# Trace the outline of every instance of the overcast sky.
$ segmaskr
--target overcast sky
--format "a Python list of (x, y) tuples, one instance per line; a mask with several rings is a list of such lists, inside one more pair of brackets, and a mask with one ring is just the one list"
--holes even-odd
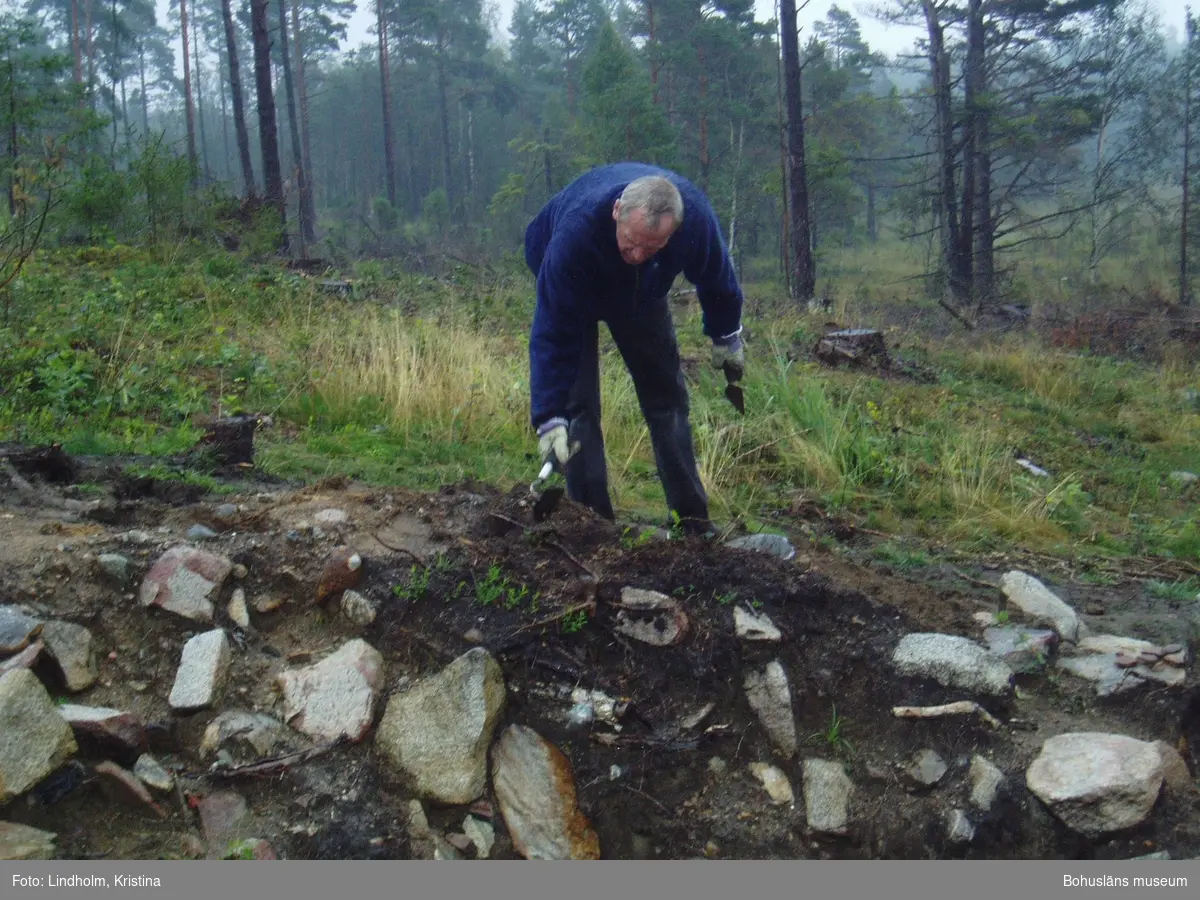
[[(888, 0), (843, 0), (839, 5), (848, 10), (859, 20), (865, 39), (872, 48), (890, 56), (909, 51), (920, 30), (882, 23), (872, 18), (872, 10), (888, 4)], [(370, 29), (374, 21), (374, 0), (357, 0), (358, 8), (350, 20), (348, 38), (342, 49), (351, 49), (363, 43), (375, 43)], [(1144, 0), (1158, 15), (1175, 42), (1181, 42), (1184, 34), (1185, 0)], [(811, 30), (813, 23), (826, 17), (833, 0), (810, 0), (804, 8), (798, 11), (802, 43)], [(506, 37), (514, 0), (484, 0), (496, 7), (500, 27)], [(756, 0), (756, 15), (759, 20), (766, 21), (775, 17), (777, 0)], [(169, 0), (156, 0), (160, 23), (170, 28), (172, 19), (168, 17)], [(176, 38), (174, 45), (178, 69), (182, 71), (179, 42)], [(11, 5), (16, 0), (0, 0), (0, 7)]]
[[(878, 22), (872, 18), (872, 9), (888, 5), (887, 0), (842, 0), (839, 5), (853, 14), (860, 22), (865, 39), (872, 48), (890, 56), (911, 49), (914, 38), (919, 34), (918, 30)], [(1185, 0), (1146, 0), (1169, 30), (1173, 30), (1175, 39), (1181, 40), (1184, 32)], [(349, 40), (345, 43), (350, 47), (374, 40), (369, 30), (374, 20), (372, 0), (359, 0), (359, 8), (350, 22)], [(826, 17), (833, 0), (810, 0), (804, 9), (798, 11), (798, 20), (801, 27), (801, 43), (805, 40), (814, 22)], [(498, 6), (500, 27), (506, 31), (511, 17), (514, 0), (484, 0)], [(756, 17), (765, 22), (775, 17), (777, 0), (756, 0)]]

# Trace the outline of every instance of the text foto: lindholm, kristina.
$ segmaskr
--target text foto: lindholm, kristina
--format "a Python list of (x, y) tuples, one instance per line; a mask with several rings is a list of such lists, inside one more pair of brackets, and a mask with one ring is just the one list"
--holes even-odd
[(117, 874), (111, 877), (103, 876), (77, 875), (48, 875), (45, 882), (47, 887), (92, 887), (101, 888), (154, 887), (158, 888), (162, 887), (161, 878), (153, 876)]

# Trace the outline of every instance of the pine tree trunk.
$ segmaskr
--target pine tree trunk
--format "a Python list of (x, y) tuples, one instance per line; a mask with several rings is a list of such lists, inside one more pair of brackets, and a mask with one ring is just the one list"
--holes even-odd
[(116, 0), (110, 0), (110, 15), (113, 34), (113, 55), (114, 63), (111, 70), (110, 90), (111, 88), (110, 108), (112, 112), (112, 136), (111, 159), (115, 165), (116, 150), (119, 137), (119, 126), (120, 114), (117, 106), (118, 98), (118, 66), (115, 61), (120, 59), (119, 46), (119, 32), (117, 26), (117, 13)]
[(248, 199), (254, 199), (257, 193), (252, 164), (247, 125), (245, 117), (238, 51), (235, 28), (231, 6), (231, 0), (221, 0), (222, 15), (224, 21), (229, 69), (230, 93), (233, 111), (236, 138), (245, 192)]
[(270, 39), (268, 19), (268, 0), (251, 0), (251, 14), (260, 141), (262, 151), (266, 202), (277, 209), (281, 228), (280, 249), (286, 251), (289, 245), (286, 227), (286, 209), (284, 205), (281, 165), (278, 142), (276, 111), (272, 82), (270, 52)]
[(728, 245), (735, 273), (740, 273), (741, 254), (739, 250), (738, 213), (738, 195), (739, 177), (743, 158), (745, 121), (739, 123), (732, 183), (730, 215), (729, 220), (729, 236)]
[(699, 111), (699, 146), (700, 186), (702, 190), (707, 192), (708, 188), (710, 160), (708, 142), (707, 92), (708, 84), (708, 78), (706, 68), (706, 55), (703, 47), (697, 47), (699, 74), (699, 95), (698, 99)]
[(300, 128), (302, 143), (302, 155), (301, 159), (304, 175), (304, 183), (301, 194), (301, 204), (304, 234), (309, 243), (315, 241), (315, 195), (310, 138), (310, 123), (306, 79), (304, 49), (299, 13), (299, 0), (293, 0), (291, 9), (300, 109)]
[(187, 137), (188, 160), (194, 174), (197, 169), (197, 157), (193, 101), (191, 83), (191, 72), (187, 10), (187, 0), (180, 0), (179, 6), (181, 27), (185, 104), (185, 113)]
[(975, 172), (977, 182), (975, 208), (973, 259), (973, 286), (980, 304), (990, 304), (994, 299), (996, 287), (995, 280), (994, 246), (995, 226), (991, 201), (991, 183), (990, 122), (986, 113), (979, 121), (977, 153)]
[(1195, 60), (1196, 24), (1189, 13), (1187, 19), (1186, 41), (1183, 54), (1184, 78), (1183, 151), (1180, 241), (1179, 298), (1180, 306), (1188, 306), (1191, 300), (1189, 264), (1190, 170), (1193, 100), (1192, 67)]
[(466, 110), (466, 149), (467, 177), (466, 188), (468, 197), (472, 197), (475, 189), (476, 169), (474, 138), (474, 107), (468, 106)]
[(957, 316), (961, 316), (961, 308), (969, 299), (960, 278), (959, 259), (960, 238), (955, 183), (956, 157), (954, 143), (949, 60), (944, 47), (943, 28), (939, 22), (933, 0), (922, 0), (929, 37), (929, 54), (934, 98), (939, 167), (939, 188), (937, 210), (940, 221), (941, 243), (941, 259), (945, 282), (945, 295), (941, 300), (943, 307)]
[(229, 135), (228, 96), (225, 88), (226, 82), (225, 74), (229, 70), (225, 61), (226, 50), (221, 46), (221, 42), (217, 40), (218, 68), (218, 82), (221, 105), (222, 143), (223, 150), (221, 172), (224, 179), (231, 180), (233, 171), (230, 152)]
[(967, 14), (967, 52), (964, 76), (965, 116), (963, 143), (963, 169), (961, 211), (959, 220), (961, 224), (955, 259), (959, 280), (968, 297), (974, 293), (973, 273), (974, 225), (977, 219), (976, 204), (982, 200), (976, 193), (979, 186), (978, 167), (982, 148), (980, 142), (985, 112), (980, 103), (980, 94), (984, 86), (984, 32), (982, 12), (982, 0), (969, 0)]
[(405, 111), (407, 170), (407, 180), (409, 196), (409, 211), (412, 216), (419, 213), (421, 206), (421, 196), (417, 179), (417, 143), (414, 125), (415, 118), (412, 108), (412, 91), (405, 91)]
[[(10, 218), (16, 219), (17, 215), (16, 190), (16, 183), (19, 155), (19, 138), (16, 93), (16, 81), (10, 46), (7, 51), (9, 118), (8, 151), (10, 160), (7, 190), (9, 211)], [(7, 305), (6, 307), (6, 322), (7, 320)]]
[(396, 167), (394, 142), (392, 130), (391, 97), (391, 79), (388, 49), (387, 22), (383, 7), (384, 0), (376, 0), (379, 44), (379, 54), (381, 77), (382, 105), (382, 125), (384, 133), (385, 177), (386, 190), (389, 203), (394, 209), (396, 205)]
[(445, 49), (443, 35), (439, 32), (437, 39), (436, 74), (441, 118), (443, 182), (450, 208), (453, 210), (456, 198), (456, 193), (453, 175), (449, 122), (448, 80), (446, 76), (445, 59)]
[(198, 23), (193, 23), (192, 32), (193, 53), (195, 66), (197, 111), (200, 141), (200, 151), (205, 182), (210, 183), (212, 179), (209, 161), (204, 112), (202, 71), (198, 46), (198, 37), (200, 29)]
[[(779, 257), (781, 264), (781, 272), (788, 297), (792, 296), (791, 281), (792, 280), (787, 185), (788, 181), (787, 172), (788, 162), (786, 121), (783, 94), (783, 87), (785, 79), (781, 52), (777, 61), (777, 116), (780, 158), (781, 196)], [(779, 37), (782, 45), (782, 25)]]
[(792, 298), (805, 305), (815, 294), (815, 268), (812, 254), (805, 156), (802, 104), (802, 88), (797, 31), (796, 0), (781, 0), (780, 5), (783, 50), (784, 85), (787, 113), (788, 190), (790, 205), (790, 230), (793, 277), (791, 288)]
[(142, 116), (143, 124), (143, 140), (148, 140), (150, 133), (148, 113), (148, 103), (147, 90), (145, 76), (145, 53), (143, 41), (139, 38), (139, 76), (141, 95)]
[(126, 89), (126, 79), (123, 74), (119, 80), (121, 115), (124, 124), (125, 148), (128, 149), (132, 147), (132, 131), (129, 118)]
[[(360, 205), (360, 218), (365, 218), (371, 207), (370, 203), (371, 195), (375, 193), (375, 176), (371, 166), (372, 154), (367, 142), (363, 140), (358, 142), (359, 157), (354, 166), (351, 175)], [(363, 79), (363, 90), (361, 94), (361, 133), (366, 134), (369, 124), (373, 122), (373, 118), (368, 112), (367, 100), (368, 94), (368, 79), (364, 72)]]
[(656, 37), (656, 21), (653, 0), (646, 0), (646, 8), (648, 28), (648, 41), (646, 47), (646, 51), (649, 56), (650, 64), (650, 74), (652, 93), (652, 104), (657, 105), (659, 101), (658, 88), (659, 63), (658, 56), (658, 49)]
[(79, 15), (79, 0), (70, 0), (70, 12), (71, 44), (73, 56), (73, 77), (75, 85), (80, 85), (82, 81), (82, 52), (80, 39), (78, 19)]
[(89, 107), (94, 109), (94, 51), (92, 31), (92, 14), (93, 0), (85, 0), (85, 20), (84, 47), (87, 59), (86, 90)]
[(868, 240), (872, 243), (877, 243), (878, 239), (878, 232), (876, 202), (876, 186), (872, 177), (868, 177), (866, 185), (867, 204), (866, 213), (866, 221)]
[(297, 205), (299, 215), (300, 257), (305, 258), (307, 237), (311, 227), (305, 218), (304, 204), (299, 199), (304, 193), (306, 182), (306, 173), (304, 168), (295, 98), (294, 82), (291, 68), (287, 18), (287, 0), (278, 0), (281, 59), (286, 96), (293, 170), (297, 173), (297, 185), (299, 194)]

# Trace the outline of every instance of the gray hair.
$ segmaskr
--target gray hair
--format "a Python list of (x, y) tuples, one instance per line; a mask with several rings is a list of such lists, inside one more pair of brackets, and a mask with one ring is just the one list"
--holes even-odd
[(644, 210), (646, 225), (657, 231), (662, 215), (671, 214), (677, 228), (682, 223), (684, 212), (684, 204), (678, 188), (667, 178), (660, 176), (644, 176), (633, 181), (625, 188), (620, 197), (621, 206), (620, 219), (625, 220), (635, 208)]

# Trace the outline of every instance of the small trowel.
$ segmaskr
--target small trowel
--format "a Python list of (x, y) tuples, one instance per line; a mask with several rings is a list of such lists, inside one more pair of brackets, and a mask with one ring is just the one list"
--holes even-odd
[(724, 392), (726, 397), (741, 415), (745, 416), (745, 406), (743, 389), (736, 383), (739, 377), (735, 370), (728, 362), (723, 365), (723, 370), (726, 377), (727, 384)]
[[(565, 493), (565, 466), (556, 464), (555, 456), (550, 455), (544, 461), (538, 476), (529, 488), (535, 499), (533, 510), (534, 520), (538, 523), (545, 521), (557, 508)], [(581, 450), (581, 443), (576, 440), (570, 443), (568, 459), (572, 458)], [(547, 486), (556, 473), (558, 475), (553, 485)]]
[(547, 459), (544, 463), (537, 478), (530, 486), (530, 492), (536, 497), (533, 508), (534, 521), (538, 523), (545, 521), (557, 508), (565, 492), (564, 487), (560, 484), (547, 486), (548, 482), (557, 471), (553, 459)]

